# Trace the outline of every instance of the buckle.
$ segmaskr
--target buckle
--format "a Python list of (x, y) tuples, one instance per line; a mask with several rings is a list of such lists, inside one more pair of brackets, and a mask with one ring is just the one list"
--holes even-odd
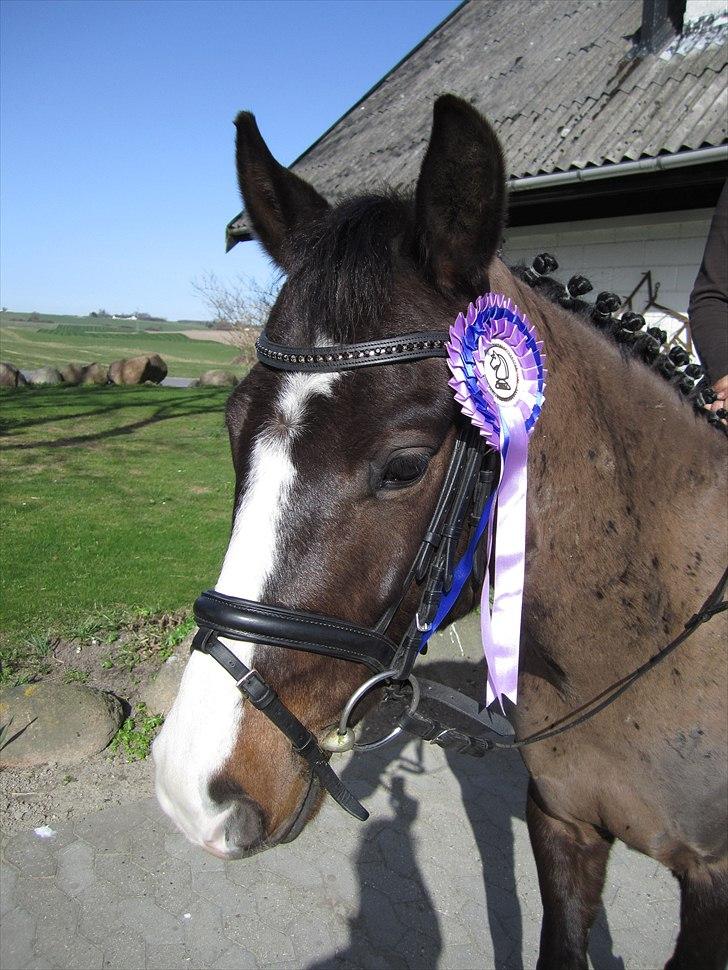
[(415, 617), (415, 622), (418, 632), (423, 633), (429, 632), (432, 625), (432, 620), (424, 623), (420, 620), (419, 610), (418, 610)]

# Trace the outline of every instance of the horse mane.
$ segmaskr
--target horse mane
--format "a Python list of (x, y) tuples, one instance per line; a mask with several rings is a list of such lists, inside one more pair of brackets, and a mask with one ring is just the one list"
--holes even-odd
[(728, 436), (728, 429), (722, 419), (728, 417), (725, 411), (715, 412), (706, 409), (706, 405), (713, 403), (716, 398), (706, 371), (688, 352), (677, 346), (666, 351), (667, 333), (657, 327), (645, 327), (646, 322), (643, 316), (632, 311), (624, 311), (620, 318), (614, 315), (624, 302), (616, 293), (599, 292), (593, 305), (579, 298), (594, 289), (584, 276), (573, 275), (566, 285), (548, 275), (559, 267), (556, 259), (546, 252), (535, 257), (531, 265), (519, 264), (508, 268), (514, 276), (547, 298), (551, 303), (576, 315), (592, 326), (607, 341), (617, 345), (625, 362), (630, 359), (640, 361), (646, 369), (660, 375), (673, 387), (677, 396), (693, 406), (694, 410), (714, 427)]
[[(286, 251), (290, 295), (299, 344), (309, 346), (322, 342), (347, 343), (362, 338), (362, 334), (377, 332), (391, 308), (397, 268), (407, 252), (414, 252), (415, 229), (413, 199), (395, 191), (349, 197), (291, 235)], [(615, 316), (623, 301), (614, 293), (600, 292), (593, 305), (579, 298), (592, 290), (591, 283), (581, 275), (572, 276), (566, 285), (549, 275), (559, 267), (555, 258), (546, 252), (535, 257), (530, 267), (520, 264), (509, 268), (512, 274), (558, 307), (568, 310), (594, 326), (606, 339), (618, 345), (624, 358), (641, 360), (647, 368), (659, 374), (710, 423), (726, 434), (726, 428), (719, 416), (705, 408), (716, 399), (705, 370), (680, 347), (666, 349), (667, 333), (656, 327), (646, 327), (644, 317), (629, 310)]]

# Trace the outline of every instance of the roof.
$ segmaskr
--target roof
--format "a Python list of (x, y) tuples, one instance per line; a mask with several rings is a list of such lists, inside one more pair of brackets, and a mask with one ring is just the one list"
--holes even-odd
[[(467, 0), (290, 166), (331, 201), (386, 184), (401, 189), (413, 188), (429, 135), (433, 100), (448, 91), (471, 101), (492, 122), (503, 143), (510, 178), (555, 173), (724, 144), (728, 139), (728, 27), (725, 18), (702, 18), (660, 53), (640, 53), (635, 42), (641, 22), (642, 0)], [(249, 238), (249, 225), (243, 214), (227, 228), (233, 239)]]

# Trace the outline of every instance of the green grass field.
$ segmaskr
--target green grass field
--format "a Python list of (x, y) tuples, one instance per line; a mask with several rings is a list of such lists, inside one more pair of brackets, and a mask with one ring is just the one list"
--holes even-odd
[(3, 485), (0, 506), (0, 628), (5, 652), (52, 631), (63, 634), (98, 611), (173, 611), (190, 605), (198, 592), (214, 583), (226, 546), (231, 514), (234, 477), (222, 415), (228, 389), (209, 388), (111, 387), (31, 388), (0, 392), (0, 451)]
[(0, 328), (0, 359), (24, 370), (46, 365), (61, 366), (71, 362), (85, 364), (95, 361), (106, 365), (121, 358), (157, 352), (167, 363), (169, 376), (196, 378), (206, 370), (219, 368), (230, 369), (241, 376), (245, 369), (231, 363), (240, 352), (239, 348), (217, 342), (191, 339), (180, 333), (110, 332), (88, 332), (56, 333), (48, 329), (34, 330), (26, 326), (13, 327), (3, 324)]
[(0, 329), (6, 326), (36, 329), (41, 328), (52, 328), (58, 325), (67, 325), (75, 327), (102, 326), (112, 330), (123, 326), (132, 331), (154, 329), (162, 331), (205, 327), (205, 321), (169, 321), (115, 320), (109, 317), (97, 317), (39, 312), (32, 312), (3, 309), (0, 313)]

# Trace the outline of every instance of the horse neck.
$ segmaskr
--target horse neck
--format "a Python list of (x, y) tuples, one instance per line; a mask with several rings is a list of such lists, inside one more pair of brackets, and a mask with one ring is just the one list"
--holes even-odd
[(547, 651), (565, 669), (581, 666), (590, 679), (594, 653), (574, 645), (588, 641), (591, 648), (601, 645), (616, 673), (626, 669), (620, 651), (634, 654), (640, 640), (668, 639), (700, 605), (723, 572), (726, 545), (725, 514), (726, 441), (686, 404), (669, 384), (637, 360), (625, 359), (619, 348), (586, 321), (558, 307), (515, 278), (501, 264), (492, 275), (491, 287), (510, 296), (531, 319), (545, 345), (548, 374), (544, 409), (530, 442), (529, 457), (526, 617), (530, 614), (535, 638), (548, 638)]

